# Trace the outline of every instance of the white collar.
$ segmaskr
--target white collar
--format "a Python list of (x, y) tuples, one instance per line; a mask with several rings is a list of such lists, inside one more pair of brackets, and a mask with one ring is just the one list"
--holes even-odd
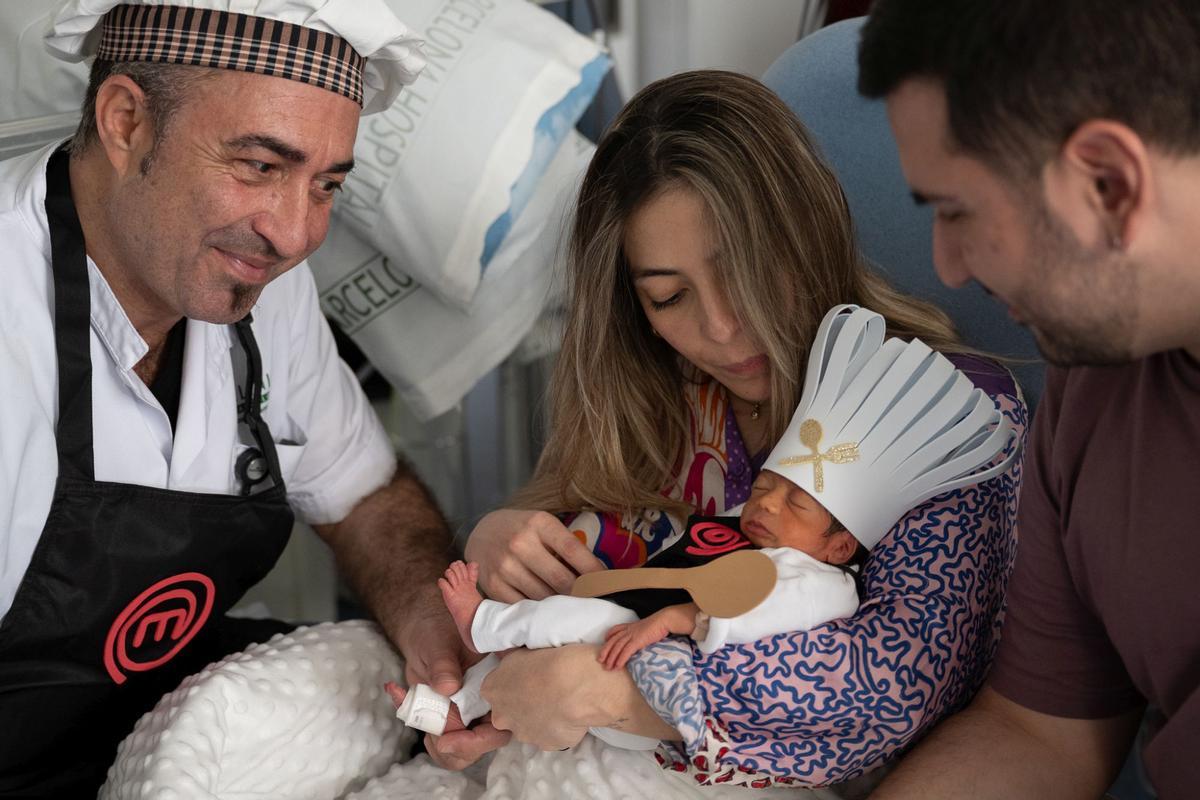
[[(87, 260), (89, 276), (91, 326), (114, 362), (123, 371), (130, 371), (148, 353), (148, 346), (136, 329), (107, 281), (90, 256)], [(232, 333), (229, 325), (209, 323), (188, 319), (187, 342), (204, 341), (207, 361), (214, 366), (228, 358), (228, 349), (233, 346)], [(186, 351), (190, 357), (196, 350), (195, 345), (189, 345)]]
[(133, 325), (112, 289), (90, 256), (87, 260), (90, 294), (90, 317), (93, 330), (104, 345), (113, 361), (124, 371), (130, 370), (148, 353), (148, 346)]

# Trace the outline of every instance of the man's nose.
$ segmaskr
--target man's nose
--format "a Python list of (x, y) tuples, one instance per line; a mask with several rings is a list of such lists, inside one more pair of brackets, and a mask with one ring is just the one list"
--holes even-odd
[(961, 248), (955, 239), (944, 231), (935, 219), (933, 226), (933, 258), (935, 271), (941, 281), (946, 285), (952, 288), (959, 288), (967, 284), (971, 278), (962, 255)]
[(325, 215), (325, 211), (314, 207), (307, 185), (302, 186), (288, 184), (281, 187), (274, 196), (272, 205), (255, 221), (255, 230), (269, 242), (282, 259), (290, 261), (299, 259), (308, 254), (313, 236), (314, 224), (314, 215)]

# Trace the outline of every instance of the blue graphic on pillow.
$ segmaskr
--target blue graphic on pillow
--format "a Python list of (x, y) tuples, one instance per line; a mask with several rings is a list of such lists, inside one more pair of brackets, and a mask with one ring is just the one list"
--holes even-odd
[(611, 58), (603, 52), (580, 70), (580, 81), (556, 104), (545, 111), (535, 127), (533, 150), (530, 158), (521, 174), (514, 183), (510, 192), (510, 206), (489, 227), (485, 236), (483, 252), (480, 259), (481, 268), (485, 270), (531, 197), (537, 185), (568, 133), (579, 119), (599, 90), (602, 80), (612, 66)]

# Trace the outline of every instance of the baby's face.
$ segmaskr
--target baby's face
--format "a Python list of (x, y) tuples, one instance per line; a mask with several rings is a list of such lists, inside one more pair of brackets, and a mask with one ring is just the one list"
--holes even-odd
[(806, 491), (789, 480), (774, 472), (763, 470), (752, 485), (750, 497), (745, 506), (741, 518), (741, 528), (744, 535), (757, 547), (788, 547), (800, 550), (821, 561), (826, 561), (832, 538), (825, 535), (832, 523), (832, 515)]

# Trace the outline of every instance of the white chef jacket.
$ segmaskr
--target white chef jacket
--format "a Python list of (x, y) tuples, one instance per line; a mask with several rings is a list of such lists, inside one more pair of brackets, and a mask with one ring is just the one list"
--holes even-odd
[[(57, 145), (0, 163), (0, 385), (0, 619), (8, 611), (43, 530), (57, 479), (56, 434), (58, 389), (53, 312), (51, 247), (44, 205), (46, 162)], [(173, 435), (165, 410), (133, 370), (148, 350), (93, 261), (89, 258), (94, 456), (95, 479), (190, 492), (236, 494), (240, 488), (234, 472), (235, 460), (253, 441), (239, 442), (237, 426), (237, 385), (230, 354), (237, 344), (231, 326), (188, 320), (177, 425)], [(266, 286), (253, 310), (253, 328), (263, 362), (263, 416), (276, 443), (289, 502), (299, 518), (313, 525), (341, 521), (359, 500), (385, 484), (394, 472), (395, 458), (391, 443), (352, 373), (337, 355), (332, 335), (319, 307), (314, 281), (304, 262)]]

